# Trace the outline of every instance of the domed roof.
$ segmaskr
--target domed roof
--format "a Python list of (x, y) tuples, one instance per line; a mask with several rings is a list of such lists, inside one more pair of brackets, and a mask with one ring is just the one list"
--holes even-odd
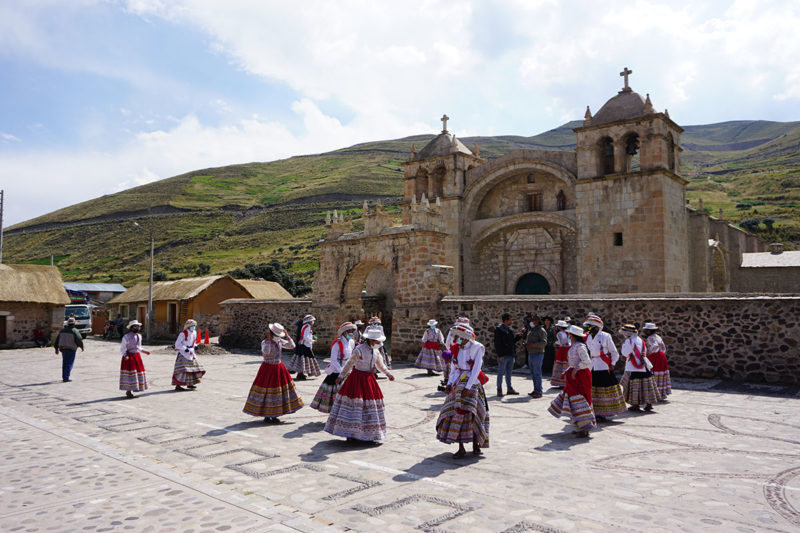
[(652, 112), (652, 105), (647, 102), (641, 95), (633, 91), (628, 88), (621, 91), (616, 95), (607, 101), (602, 107), (591, 119), (591, 125), (595, 125), (600, 124), (640, 117)]
[(455, 137), (455, 135), (445, 131), (439, 134), (433, 139), (421, 150), (416, 154), (413, 160), (422, 160), (434, 157), (445, 156), (454, 153), (462, 153), (470, 155), (474, 155), (462, 142)]

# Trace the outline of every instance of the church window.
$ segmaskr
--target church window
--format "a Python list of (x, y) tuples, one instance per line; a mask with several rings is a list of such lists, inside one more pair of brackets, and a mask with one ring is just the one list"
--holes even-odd
[(562, 211), (566, 209), (566, 197), (564, 193), (563, 189), (560, 189), (556, 196), (557, 211)]
[(528, 194), (527, 199), (528, 197), (528, 211), (534, 212), (535, 211), (542, 211), (542, 193), (534, 193), (532, 194)]
[(639, 138), (637, 134), (632, 133), (626, 137), (625, 143), (626, 167), (626, 172), (636, 172), (641, 170), (639, 148)]
[(614, 234), (614, 246), (622, 246), (623, 244), (623, 236), (622, 232), (617, 232), (615, 233)]
[(614, 173), (614, 147), (612, 139), (608, 137), (604, 137), (600, 142), (601, 170), (601, 175), (611, 174)]
[(668, 134), (667, 139), (667, 160), (669, 170), (675, 171), (675, 147), (674, 140), (672, 134)]
[(533, 184), (536, 182), (535, 179), (535, 174), (533, 173), (529, 173), (527, 176), (527, 183), (529, 184)]

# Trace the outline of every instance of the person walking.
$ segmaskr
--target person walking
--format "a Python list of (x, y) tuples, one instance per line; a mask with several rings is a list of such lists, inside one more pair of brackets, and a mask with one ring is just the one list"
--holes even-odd
[(554, 345), (556, 349), (555, 357), (550, 382), (551, 386), (560, 388), (564, 387), (566, 382), (564, 375), (568, 368), (568, 351), (571, 344), (570, 337), (566, 331), (569, 325), (565, 320), (560, 320), (555, 324), (556, 338)]
[(289, 370), (297, 371), (296, 381), (307, 380), (307, 375), (314, 377), (321, 375), (321, 371), (313, 352), (313, 345), (316, 341), (316, 337), (313, 332), (313, 325), (317, 319), (313, 315), (308, 314), (303, 317), (299, 337), (296, 342), (295, 352), (288, 365)]
[(84, 349), (83, 340), (80, 334), (74, 326), (76, 322), (75, 318), (71, 316), (66, 322), (63, 328), (57, 335), (53, 345), (56, 354), (61, 353), (62, 359), (62, 382), (71, 382), (70, 376), (73, 368), (78, 347), (83, 353)]
[(263, 360), (256, 377), (249, 391), (243, 412), (250, 415), (264, 418), (264, 423), (271, 424), (280, 424), (279, 416), (296, 412), (305, 405), (298, 395), (293, 381), (288, 371), (281, 360), (282, 348), (291, 349), (295, 347), (295, 343), (286, 332), (284, 327), (278, 323), (269, 323), (264, 338), (261, 343), (261, 351)]
[(503, 397), (502, 384), (503, 376), (505, 376), (508, 395), (518, 395), (517, 391), (512, 388), (511, 377), (514, 366), (515, 358), (515, 343), (521, 337), (516, 335), (511, 327), (512, 319), (510, 313), (504, 313), (501, 317), (501, 323), (496, 326), (494, 332), (494, 344), (498, 359), (497, 382), (497, 397)]
[(173, 370), (172, 383), (175, 387), (175, 391), (185, 391), (184, 386), (191, 390), (196, 389), (196, 384), (200, 383), (206, 371), (198, 360), (195, 351), (198, 336), (197, 329), (197, 321), (190, 319), (185, 322), (183, 331), (180, 332), (174, 344), (177, 354)]
[(583, 324), (588, 328), (586, 343), (591, 358), (592, 370), (592, 399), (596, 421), (605, 422), (609, 418), (624, 413), (627, 409), (622, 390), (614, 373), (614, 367), (619, 358), (619, 354), (609, 333), (603, 330), (604, 325), (602, 319), (594, 314), (590, 314)]
[(542, 318), (543, 326), (547, 334), (547, 341), (545, 345), (542, 367), (542, 373), (552, 373), (555, 357), (555, 335), (556, 331), (552, 317), (546, 316)]
[(584, 342), (585, 334), (582, 328), (572, 324), (566, 329), (571, 344), (568, 350), (568, 368), (565, 374), (565, 386), (553, 401), (547, 411), (557, 418), (563, 415), (569, 417), (570, 421), (576, 428), (575, 433), (577, 437), (585, 438), (589, 436), (589, 430), (597, 424), (592, 404), (592, 384), (591, 359), (587, 348)]
[(141, 352), (148, 355), (151, 353), (141, 348), (142, 338), (139, 332), (142, 324), (135, 319), (127, 324), (129, 331), (121, 338), (120, 350), (122, 357), (120, 367), (119, 389), (126, 391), (126, 396), (128, 399), (137, 397), (132, 393), (148, 389), (145, 369), (141, 356)]
[(436, 327), (438, 323), (436, 320), (432, 319), (427, 322), (427, 328), (423, 334), (421, 341), (422, 347), (420, 352), (415, 362), (415, 367), (419, 368), (426, 369), (429, 376), (438, 375), (434, 372), (444, 372), (445, 364), (442, 358), (442, 352), (446, 348), (444, 336), (440, 330)]
[(653, 365), (652, 372), (655, 384), (659, 391), (660, 401), (667, 401), (667, 396), (671, 394), (671, 379), (664, 341), (658, 333), (659, 329), (653, 322), (646, 322), (643, 328), (648, 358)]
[(528, 394), (533, 398), (541, 398), (543, 394), (542, 377), (542, 367), (545, 349), (548, 337), (547, 332), (543, 326), (541, 319), (536, 315), (531, 318), (531, 325), (526, 338), (526, 349), (528, 356), (528, 364), (533, 384), (533, 391)]
[(646, 356), (646, 344), (638, 334), (636, 325), (630, 324), (624, 324), (619, 332), (625, 339), (621, 347), (621, 354), (626, 360), (625, 372), (620, 382), (626, 402), (632, 406), (627, 409), (631, 411), (641, 411), (640, 405), (645, 404), (644, 410), (649, 411), (653, 409), (652, 404), (659, 401), (659, 394), (650, 369), (652, 365)]
[(455, 340), (449, 380), (446, 389), (447, 395), (436, 423), (436, 439), (447, 444), (458, 443), (459, 449), (452, 457), (458, 459), (466, 456), (465, 443), (472, 443), (472, 453), (477, 456), (482, 454), (481, 448), (489, 448), (489, 433), (490, 423), (488, 404), (483, 386), (488, 381), (488, 377), (481, 370), (486, 347), (475, 339), (474, 331), (468, 326), (459, 325), (452, 328)]
[(345, 322), (339, 328), (337, 332), (337, 338), (331, 343), (330, 357), (330, 361), (325, 370), (327, 376), (323, 381), (310, 405), (310, 407), (324, 413), (329, 413), (337, 391), (337, 380), (342, 370), (344, 365), (351, 355), (354, 348), (355, 342), (354, 338), (357, 331), (357, 326), (350, 322)]
[(372, 442), (384, 440), (386, 436), (385, 405), (383, 395), (373, 372), (377, 369), (386, 375), (391, 382), (396, 378), (385, 365), (380, 349), (386, 338), (381, 328), (372, 326), (366, 328), (364, 334), (365, 342), (354, 349), (352, 354), (345, 364), (336, 383), (340, 386), (333, 403), (324, 430), (334, 435), (346, 437), (348, 441), (361, 441)]

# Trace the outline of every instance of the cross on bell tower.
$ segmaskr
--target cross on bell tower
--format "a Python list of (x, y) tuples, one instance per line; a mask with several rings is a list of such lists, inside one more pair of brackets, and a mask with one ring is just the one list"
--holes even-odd
[(632, 90), (629, 86), (629, 83), (628, 79), (629, 75), (633, 73), (633, 71), (628, 69), (626, 66), (623, 71), (618, 74), (622, 77), (624, 77), (624, 88), (621, 90), (624, 92), (629, 92)]
[(441, 120), (443, 124), (443, 128), (442, 133), (448, 133), (447, 126), (447, 121), (451, 118), (444, 114), (440, 120)]

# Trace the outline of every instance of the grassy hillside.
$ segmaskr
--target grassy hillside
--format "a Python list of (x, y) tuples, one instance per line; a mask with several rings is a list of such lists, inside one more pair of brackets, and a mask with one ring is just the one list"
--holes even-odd
[[(8, 228), (4, 252), (7, 262), (49, 262), (51, 253), (65, 280), (132, 283), (146, 279), (149, 236), (152, 232), (156, 245), (156, 271), (173, 279), (205, 272), (224, 272), (248, 263), (264, 262), (275, 259), (309, 281), (318, 267), (318, 240), (323, 237), (325, 211), (345, 209), (348, 217), (359, 217), (362, 200), (380, 198), (391, 207), (402, 195), (402, 164), (413, 146), (419, 151), (433, 136), (423, 135), (394, 140), (366, 143), (323, 154), (298, 157), (267, 163), (252, 163), (199, 170), (71, 206)], [(682, 171), (690, 182), (687, 195), (695, 207), (700, 198), (716, 217), (720, 208), (726, 220), (747, 222), (768, 241), (778, 240), (800, 246), (800, 123), (739, 121), (688, 127), (682, 137)], [(575, 136), (571, 129), (582, 124), (578, 120), (533, 137), (510, 136), (461, 138), (470, 149), (477, 141), (482, 158), (492, 159), (517, 149), (574, 149)]]

